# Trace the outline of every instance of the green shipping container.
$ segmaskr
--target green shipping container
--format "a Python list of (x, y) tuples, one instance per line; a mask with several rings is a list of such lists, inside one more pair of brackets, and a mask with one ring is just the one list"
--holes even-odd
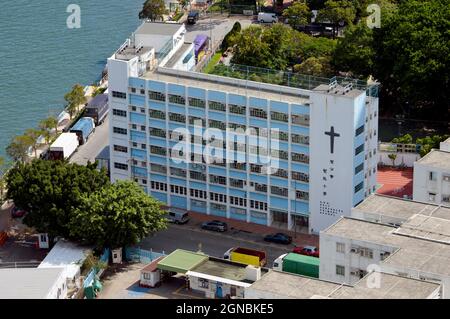
[(284, 257), (282, 265), (282, 269), (283, 271), (315, 278), (319, 278), (319, 258), (293, 253), (289, 253)]

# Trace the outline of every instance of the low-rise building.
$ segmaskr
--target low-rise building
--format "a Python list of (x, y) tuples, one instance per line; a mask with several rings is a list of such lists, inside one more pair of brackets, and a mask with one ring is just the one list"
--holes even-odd
[(441, 283), (443, 287), (442, 292), (443, 298), (450, 298), (450, 216), (435, 217), (431, 215), (415, 214), (398, 227), (390, 225), (353, 218), (344, 217), (322, 232), (320, 236), (321, 259), (320, 266), (320, 279), (349, 284), (355, 284), (369, 272), (375, 270), (407, 277)]
[(440, 299), (440, 284), (426, 281), (407, 278), (401, 276), (376, 272), (370, 274), (358, 281), (352, 286), (313, 278), (276, 271), (271, 271), (245, 290), (245, 298), (252, 299), (316, 299), (320, 298), (341, 299)]
[(54, 268), (16, 268), (0, 269), (0, 299), (64, 299), (67, 295), (67, 289), (66, 278), (64, 274), (65, 269), (61, 267), (56, 267)]
[(413, 200), (421, 201), (450, 206), (450, 154), (448, 142), (441, 143), (442, 149), (438, 150), (434, 149), (419, 160), (414, 163), (413, 194)]

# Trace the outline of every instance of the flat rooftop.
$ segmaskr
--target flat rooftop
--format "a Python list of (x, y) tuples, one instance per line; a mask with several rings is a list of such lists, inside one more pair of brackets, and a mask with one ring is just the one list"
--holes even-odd
[(191, 269), (191, 271), (195, 272), (209, 275), (223, 278), (236, 281), (249, 282), (246, 278), (246, 269), (247, 265), (235, 263), (223, 260), (215, 260), (210, 258), (210, 259), (206, 261)]
[[(232, 85), (220, 80), (224, 79), (230, 80), (230, 78), (221, 76), (186, 71), (182, 72), (177, 72), (173, 70), (177, 74), (172, 74), (164, 72), (164, 68), (159, 67), (157, 71), (150, 71), (144, 74), (143, 78), (151, 80), (176, 84), (210, 90), (214, 90), (259, 98), (269, 99), (271, 100), (302, 104), (309, 103), (309, 96), (305, 95), (305, 90), (298, 89), (299, 93), (297, 94), (289, 94), (281, 91), (282, 86), (273, 85), (274, 89), (270, 90), (264, 88), (265, 83), (248, 81), (257, 86), (259, 85), (260, 89), (243, 85), (239, 85), (237, 79)], [(280, 92), (276, 89), (280, 87)], [(200, 80), (199, 76), (204, 77)]]
[(208, 260), (208, 256), (204, 254), (192, 252), (185, 250), (180, 249), (176, 249), (176, 250), (158, 262), (158, 269), (180, 273), (184, 274), (198, 265)]
[(171, 36), (175, 34), (183, 25), (183, 24), (176, 23), (154, 22), (144, 22), (139, 26), (135, 32), (135, 34), (156, 35), (164, 35)]
[(174, 66), (187, 51), (192, 45), (192, 43), (186, 42), (185, 41), (182, 45), (174, 54), (168, 61), (165, 65), (165, 67), (171, 68), (174, 67)]
[(271, 292), (277, 295), (281, 298), (306, 299), (319, 298), (346, 299), (395, 299), (399, 298), (408, 299), (425, 299), (435, 292), (440, 286), (440, 284), (383, 273), (377, 273), (381, 276), (380, 287), (374, 288), (369, 288), (368, 282), (370, 279), (370, 274), (359, 281), (353, 286), (316, 279), (272, 270), (250, 286), (250, 290), (258, 290), (262, 292)]
[[(369, 214), (373, 216), (384, 216), (398, 218), (406, 220), (416, 214), (427, 215), (431, 215), (442, 218), (450, 219), (450, 209), (441, 206), (393, 197), (377, 194), (372, 194), (361, 203), (352, 209), (353, 211), (357, 211)], [(380, 218), (381, 222), (382, 218)]]
[(343, 86), (339, 85), (337, 85), (332, 89), (330, 91), (330, 86), (328, 85), (322, 84), (318, 86), (313, 90), (316, 91), (327, 92), (328, 95), (345, 97), (354, 98), (366, 92), (356, 89), (352, 87), (347, 88)]
[(0, 299), (41, 299), (45, 298), (53, 286), (64, 270), (64, 268), (11, 268), (7, 269), (0, 269)]
[(433, 149), (427, 154), (416, 162), (416, 163), (424, 165), (426, 165), (445, 170), (450, 170), (450, 152), (440, 150), (436, 149)]
[[(436, 241), (435, 235), (437, 234), (425, 231), (430, 228), (425, 223), (424, 233), (426, 236), (419, 237), (417, 232), (420, 227), (413, 223), (410, 225), (415, 225), (416, 229), (406, 228), (401, 227), (397, 228), (393, 226), (366, 221), (353, 218), (343, 217), (320, 234), (327, 234), (342, 238), (346, 238), (363, 242), (369, 242), (394, 248), (394, 253), (384, 260), (383, 263), (395, 266), (419, 270), (425, 272), (450, 276), (450, 245), (441, 241)], [(447, 232), (447, 223), (443, 223), (446, 230)]]

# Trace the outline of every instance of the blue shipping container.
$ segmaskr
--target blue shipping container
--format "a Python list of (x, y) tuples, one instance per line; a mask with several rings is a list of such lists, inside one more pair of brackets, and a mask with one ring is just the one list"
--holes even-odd
[(70, 129), (70, 132), (76, 133), (78, 137), (80, 146), (81, 145), (83, 145), (87, 140), (90, 135), (94, 130), (95, 126), (94, 119), (89, 117), (83, 117), (78, 121), (76, 122), (74, 126)]

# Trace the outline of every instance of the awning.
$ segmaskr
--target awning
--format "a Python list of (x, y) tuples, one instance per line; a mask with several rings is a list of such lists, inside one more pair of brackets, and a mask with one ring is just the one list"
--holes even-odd
[(196, 253), (180, 249), (178, 249), (173, 252), (160, 261), (158, 263), (157, 268), (163, 270), (184, 274), (191, 269), (208, 260), (209, 258), (208, 256), (200, 253)]

